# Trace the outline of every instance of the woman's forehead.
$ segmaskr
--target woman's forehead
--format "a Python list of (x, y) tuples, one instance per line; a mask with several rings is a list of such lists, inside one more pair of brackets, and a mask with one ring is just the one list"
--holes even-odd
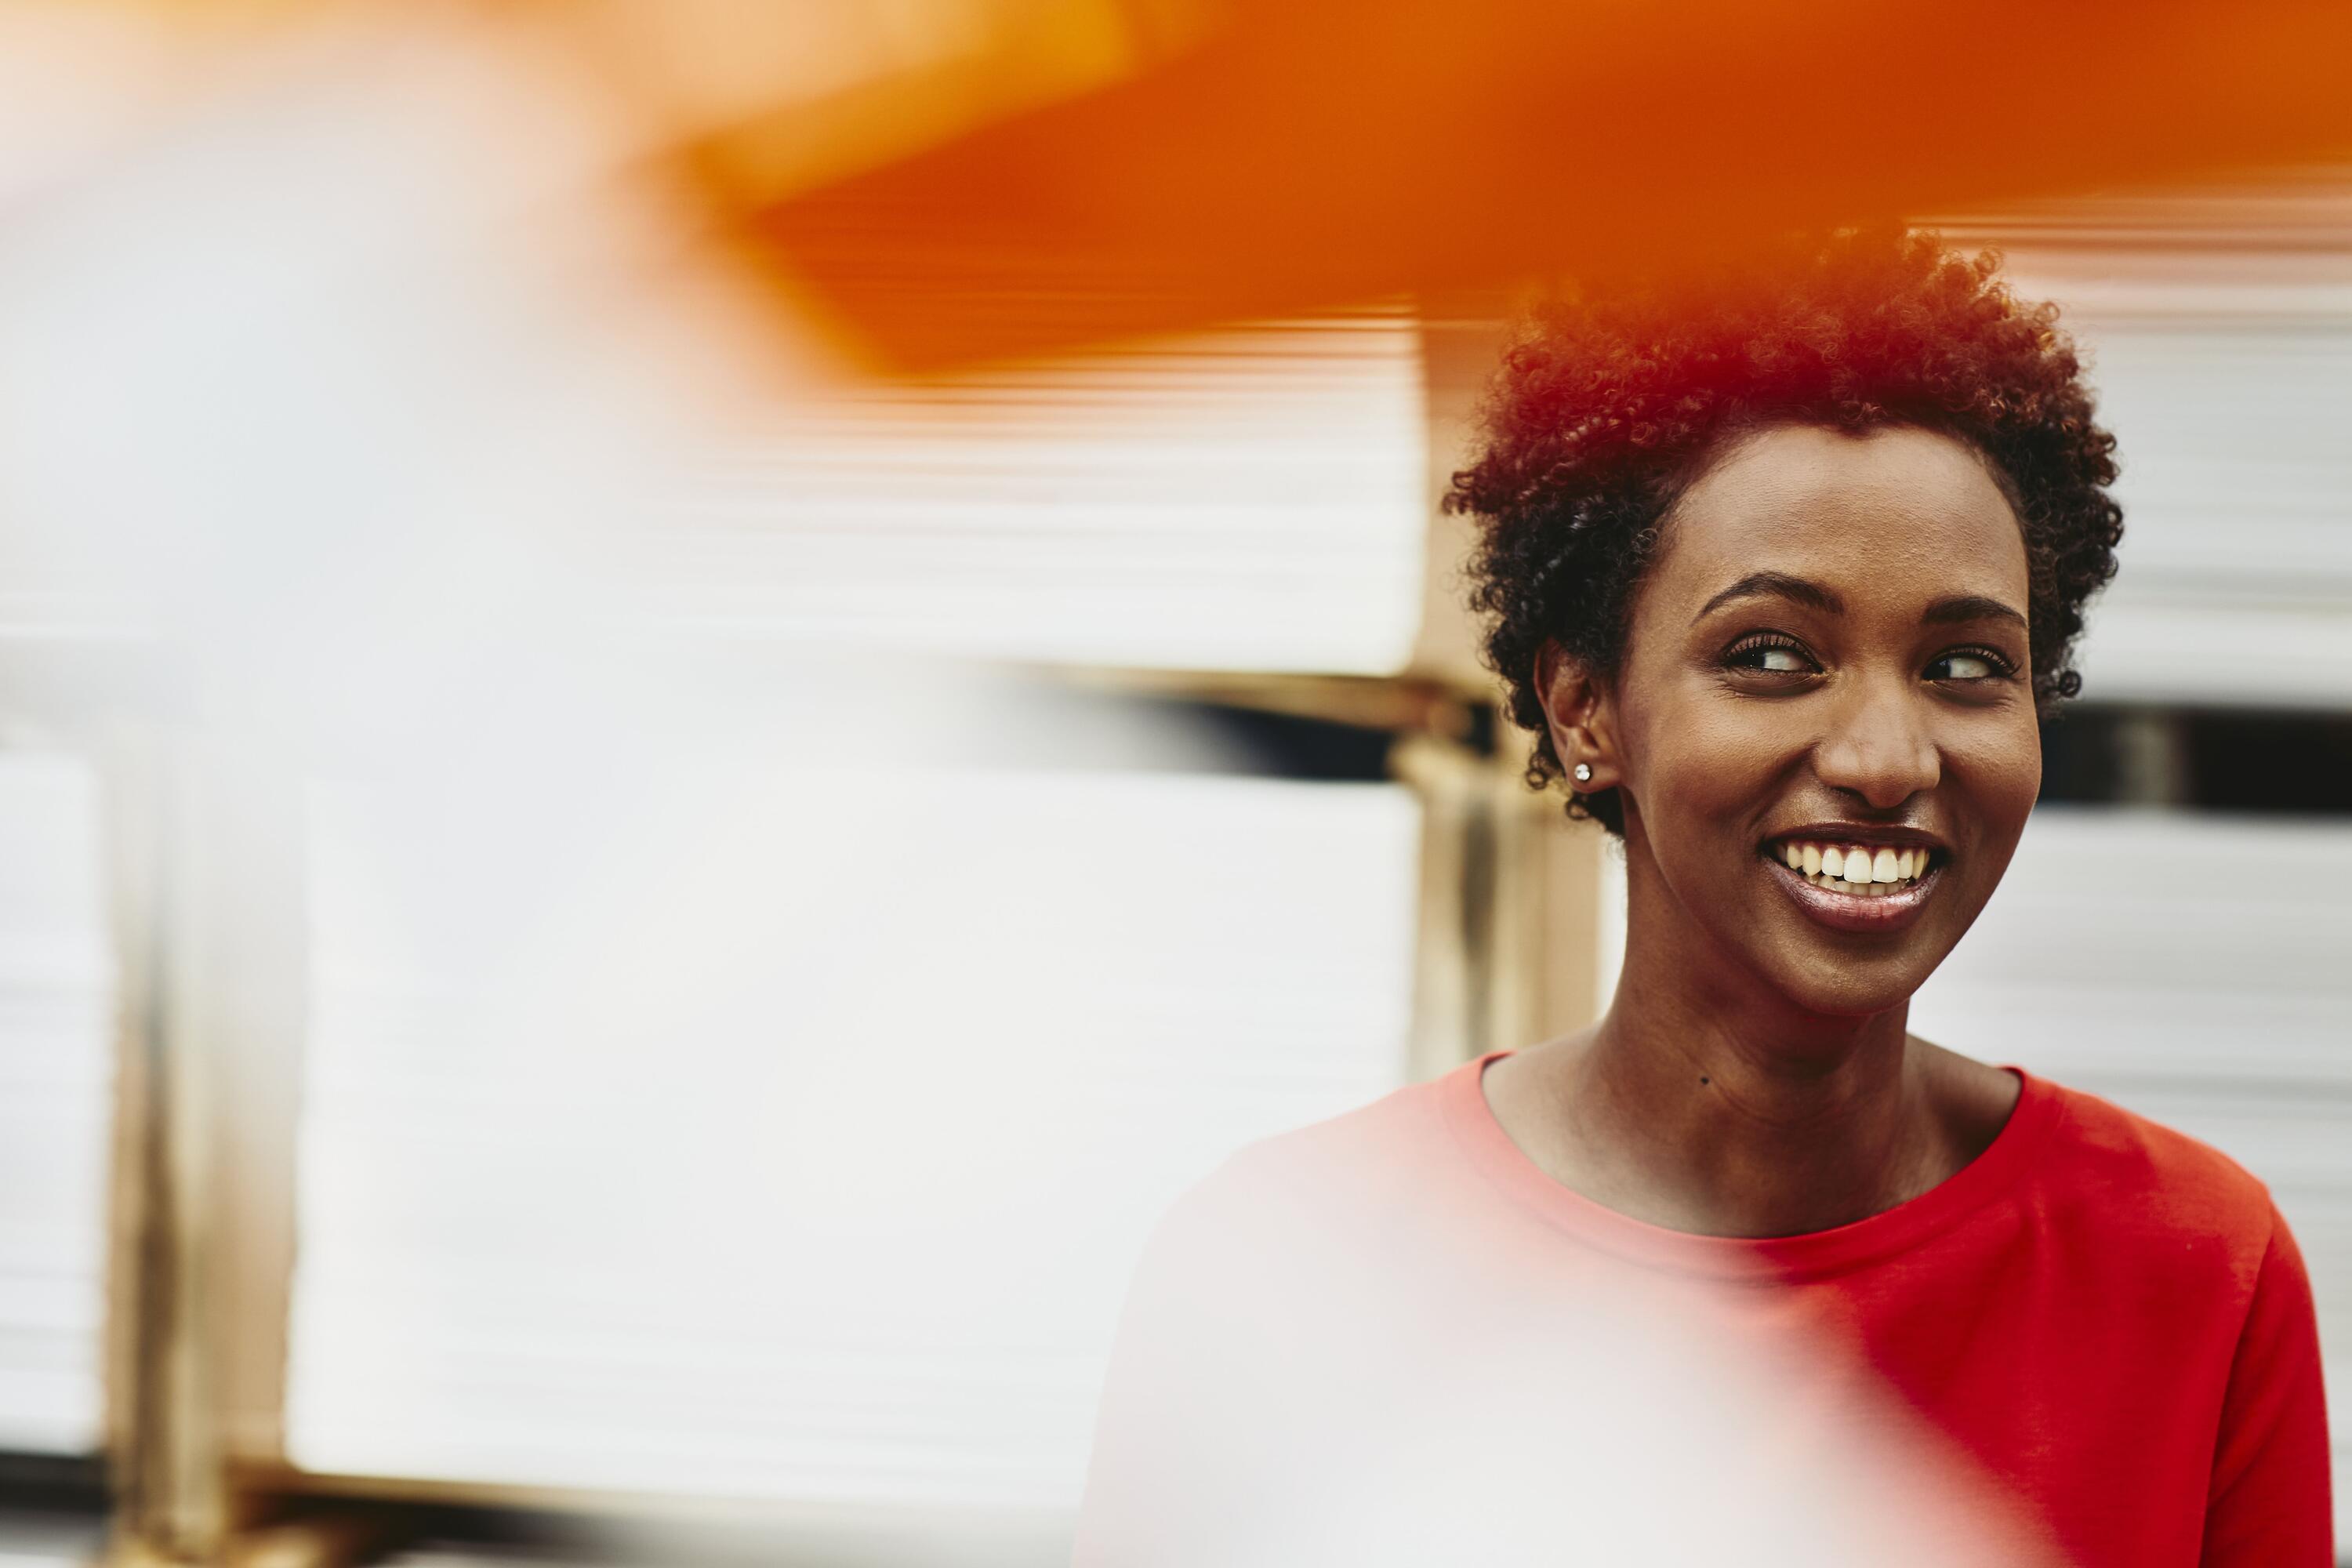
[(1771, 569), (1863, 584), (1874, 578), (1931, 575), (1937, 589), (2026, 596), (2028, 564), (2019, 520), (1979, 454), (1955, 437), (1911, 426), (1880, 426), (1858, 434), (1811, 426), (1775, 426), (1741, 437), (1693, 482), (1669, 513), (1653, 582), (1666, 598), (1712, 595), (1711, 579)]

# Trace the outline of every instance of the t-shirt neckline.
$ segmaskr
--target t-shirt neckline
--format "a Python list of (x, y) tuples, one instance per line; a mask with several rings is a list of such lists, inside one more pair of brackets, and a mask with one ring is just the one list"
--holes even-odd
[(2014, 1066), (2003, 1067), (2021, 1080), (2020, 1097), (2000, 1131), (1977, 1157), (1937, 1186), (1892, 1208), (1828, 1230), (1769, 1238), (1717, 1237), (1675, 1230), (1634, 1218), (1574, 1191), (1546, 1173), (1508, 1137), (1485, 1098), (1480, 1081), (1486, 1065), (1510, 1052), (1495, 1051), (1446, 1073), (1435, 1085), (1444, 1120), (1463, 1152), (1485, 1178), (1513, 1204), (1591, 1246), (1654, 1268), (1730, 1278), (1784, 1278), (1841, 1273), (1883, 1260), (1921, 1245), (1990, 1199), (2014, 1187), (2032, 1164), (2056, 1115), (2056, 1087)]

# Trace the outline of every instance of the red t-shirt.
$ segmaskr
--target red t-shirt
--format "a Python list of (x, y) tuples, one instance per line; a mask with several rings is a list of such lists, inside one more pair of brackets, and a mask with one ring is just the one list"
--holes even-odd
[(2318, 1568), (2332, 1563), (2327, 1446), (2314, 1310), (2305, 1267), (2264, 1187), (2220, 1152), (2104, 1101), (2028, 1075), (2010, 1121), (1979, 1159), (1921, 1197), (1848, 1226), (1769, 1241), (1697, 1237), (1651, 1226), (1587, 1200), (1547, 1177), (1504, 1133), (1480, 1091), (1484, 1060), (1240, 1153), (1177, 1205), (1155, 1234), (1131, 1289), (1101, 1408), (1076, 1556), (1080, 1568), (1363, 1562), (2052, 1563), (2095, 1568)]

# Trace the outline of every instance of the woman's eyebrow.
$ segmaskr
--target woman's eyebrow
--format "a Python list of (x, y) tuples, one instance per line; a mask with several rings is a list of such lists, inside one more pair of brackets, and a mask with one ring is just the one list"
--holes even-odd
[(1922, 625), (1937, 625), (1990, 618), (2010, 620), (2025, 628), (2029, 624), (2025, 616), (2001, 601), (1982, 595), (1956, 595), (1936, 601), (1923, 613)]
[(1843, 602), (1833, 591), (1808, 580), (1778, 572), (1763, 571), (1746, 575), (1709, 599), (1695, 618), (1695, 623), (1725, 604), (1746, 597), (1776, 595), (1835, 616), (1843, 614)]

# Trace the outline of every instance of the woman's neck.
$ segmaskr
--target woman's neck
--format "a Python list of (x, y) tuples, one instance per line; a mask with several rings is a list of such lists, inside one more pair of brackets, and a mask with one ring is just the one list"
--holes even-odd
[(1691, 997), (1656, 994), (1637, 981), (1621, 990), (1610, 1011), (1569, 1061), (1561, 1102), (1566, 1125), (1600, 1200), (1673, 1228), (1733, 1236), (1794, 1235), (1849, 1223), (1895, 1205), (1935, 1184), (1933, 1121), (1920, 1069), (1908, 1049), (1903, 1010), (1801, 1031), (1780, 1031), (1688, 1005)]
[(1639, 919), (1629, 922), (1627, 962), (1609, 1013), (1591, 1028), (1496, 1066), (1487, 1095), (1507, 1131), (1550, 1175), (1598, 1202), (1647, 1222), (1696, 1234), (1760, 1237), (1802, 1234), (1855, 1221), (1916, 1196), (1951, 1175), (1991, 1141), (2013, 1097), (2013, 1079), (1906, 1037), (1907, 1005), (1859, 1018), (1809, 1015), (1714, 954), (1695, 953)]

